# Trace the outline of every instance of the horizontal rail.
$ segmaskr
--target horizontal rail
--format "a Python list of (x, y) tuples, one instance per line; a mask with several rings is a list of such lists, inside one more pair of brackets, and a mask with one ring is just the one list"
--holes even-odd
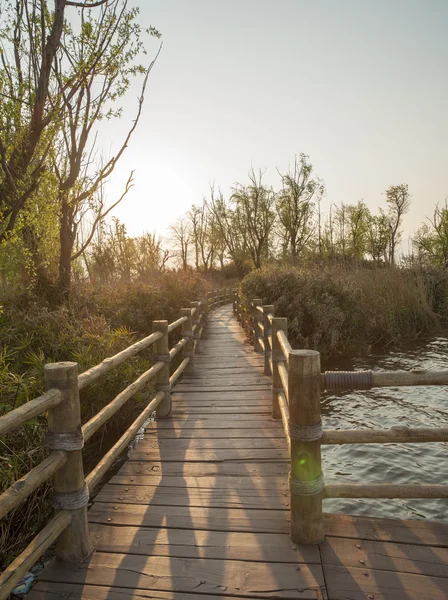
[(255, 310), (257, 310), (259, 312), (263, 313), (263, 307), (261, 306), (254, 306)]
[(285, 395), (285, 397), (289, 404), (288, 391), (288, 372), (286, 368), (285, 362), (281, 361), (280, 360), (277, 364), (278, 371), (282, 384)]
[(322, 444), (332, 445), (349, 444), (380, 443), (415, 443), (444, 442), (448, 442), (448, 428), (418, 428), (395, 427), (388, 429), (370, 429), (336, 430), (324, 430), (321, 440)]
[(10, 594), (24, 575), (42, 556), (68, 526), (71, 522), (72, 518), (72, 514), (68, 511), (61, 511), (56, 514), (27, 547), (3, 572), (0, 576), (0, 600), (7, 600)]
[(287, 400), (286, 395), (282, 392), (277, 393), (277, 398), (279, 406), (284, 430), (288, 446), (288, 450), (290, 454), (290, 444), (289, 427), (288, 422), (289, 424), (289, 409)]
[(24, 404), (0, 417), (0, 436), (7, 434), (22, 426), (28, 421), (36, 417), (50, 409), (59, 405), (63, 400), (61, 392), (55, 389), (51, 389), (40, 396)]
[(49, 480), (57, 470), (67, 462), (67, 454), (61, 450), (55, 450), (45, 459), (1, 494), (0, 499), (0, 520), (13, 509), (20, 504), (34, 491), (43, 483)]
[(172, 323), (168, 325), (168, 333), (170, 333), (180, 326), (183, 325), (181, 324), (185, 322), (189, 319), (185, 316), (178, 319)]
[(321, 377), (321, 383), (322, 389), (333, 391), (340, 391), (361, 390), (370, 389), (374, 387), (391, 387), (414, 386), (437, 385), (448, 385), (448, 370), (442, 370), (438, 371), (432, 370), (415, 369), (411, 371), (396, 371), (392, 372), (368, 371), (336, 371), (323, 373)]
[(278, 330), (277, 333), (277, 338), (284, 356), (287, 364), (289, 360), (289, 354), (292, 350), (292, 347), (284, 331), (282, 330)]
[(160, 332), (155, 332), (113, 356), (105, 359), (99, 364), (82, 373), (78, 378), (78, 385), (80, 390), (84, 388), (100, 377), (102, 375), (108, 372), (126, 360), (132, 357), (144, 349), (152, 344), (164, 335)]
[(265, 349), (265, 345), (262, 337), (260, 337), (259, 336), (258, 341), (264, 353)]
[(324, 494), (324, 498), (387, 498), (391, 499), (406, 498), (448, 498), (448, 485), (436, 484), (339, 484), (325, 485)]
[(107, 405), (98, 413), (87, 422), (82, 428), (85, 442), (92, 437), (94, 433), (114, 415), (124, 404), (150, 381), (163, 367), (165, 363), (163, 362), (157, 362), (124, 390), (119, 394)]
[(268, 313), (267, 316), (268, 321), (272, 324), (272, 323), (274, 316), (272, 313)]
[(101, 480), (112, 464), (135, 436), (139, 430), (157, 408), (165, 396), (165, 392), (159, 391), (156, 395), (118, 441), (105, 455), (98, 464), (89, 474), (86, 478), (87, 486), (91, 492), (97, 483)]
[(169, 352), (169, 353), (171, 360), (177, 355), (188, 342), (188, 338), (183, 338), (178, 342), (177, 342)]
[(272, 349), (272, 335), (268, 335), (267, 337), (266, 335), (266, 338), (268, 342), (269, 348)]
[(174, 385), (179, 378), (180, 376), (188, 365), (190, 361), (190, 357), (186, 357), (181, 363), (179, 366), (170, 377), (170, 385)]

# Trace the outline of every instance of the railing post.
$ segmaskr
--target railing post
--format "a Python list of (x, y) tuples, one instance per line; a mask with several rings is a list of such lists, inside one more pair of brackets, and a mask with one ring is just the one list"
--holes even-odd
[(254, 351), (260, 353), (262, 349), (259, 341), (261, 336), (261, 330), (260, 325), (262, 317), (261, 318), (261, 313), (257, 310), (257, 306), (261, 306), (263, 302), (261, 298), (257, 298), (252, 300), (253, 312), (253, 324), (254, 346)]
[(182, 323), (182, 338), (188, 338), (187, 344), (183, 347), (182, 352), (182, 358), (190, 358), (189, 363), (184, 372), (186, 374), (194, 374), (194, 344), (192, 327), (193, 327), (191, 311), (191, 308), (181, 308), (181, 317), (187, 317), (187, 321)]
[(283, 390), (282, 383), (278, 369), (278, 362), (285, 361), (286, 363), (286, 358), (284, 355), (277, 337), (277, 332), (281, 330), (287, 335), (287, 318), (274, 317), (272, 321), (272, 417), (275, 419), (281, 419), (281, 413), (277, 396), (279, 392)]
[(321, 438), (322, 434), (320, 404), (320, 355), (317, 351), (307, 350), (292, 350), (289, 354), (288, 394), (290, 415), (289, 432), (291, 443), (291, 468), (290, 472), (291, 512), (291, 538), (295, 543), (314, 544), (322, 542), (324, 538), (324, 529), (322, 515), (322, 492), (324, 487), (321, 463)]
[(47, 444), (50, 450), (65, 450), (67, 455), (67, 462), (53, 475), (53, 486), (54, 492), (51, 503), (56, 510), (69, 510), (73, 519), (70, 524), (61, 534), (56, 542), (56, 558), (71, 562), (80, 562), (86, 559), (93, 550), (89, 530), (87, 516), (87, 506), (89, 495), (85, 482), (82, 458), (82, 450), (84, 443), (81, 427), (81, 420), (78, 381), (78, 365), (74, 362), (50, 363), (44, 366), (45, 386), (47, 390), (54, 388), (59, 389), (65, 398), (62, 403), (48, 411), (48, 423)]
[(153, 322), (153, 332), (160, 332), (164, 335), (154, 343), (154, 349), (156, 361), (163, 361), (164, 365), (160, 371), (156, 374), (156, 389), (165, 393), (164, 398), (159, 405), (156, 412), (158, 418), (165, 418), (169, 416), (171, 412), (171, 398), (170, 375), (170, 362), (168, 334), (168, 320), (158, 320)]
[(275, 310), (274, 305), (263, 305), (263, 324), (264, 332), (263, 330), (264, 352), (264, 373), (267, 375), (272, 375), (270, 363), (271, 355), (271, 349), (268, 337), (272, 335), (272, 330), (271, 323), (268, 317), (270, 315), (274, 316)]

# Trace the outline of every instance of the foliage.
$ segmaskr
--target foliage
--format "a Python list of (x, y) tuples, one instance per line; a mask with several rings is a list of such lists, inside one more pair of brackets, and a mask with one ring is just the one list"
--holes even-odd
[[(181, 308), (193, 300), (205, 295), (207, 283), (196, 274), (171, 272), (155, 276), (151, 284), (137, 283), (116, 284), (99, 287), (83, 286), (75, 290), (69, 303), (55, 308), (35, 301), (26, 293), (5, 299), (0, 315), (0, 335), (2, 342), (0, 348), (0, 414), (4, 414), (39, 395), (43, 390), (43, 367), (48, 362), (71, 360), (77, 361), (82, 372), (152, 332), (152, 320), (163, 318), (171, 321), (178, 317)], [(3, 490), (46, 457), (45, 438), (45, 416), (33, 420), (17, 431), (0, 439), (2, 459), (0, 463), (0, 479)], [(2, 521), (0, 535), (2, 562), (6, 563), (20, 552), (46, 521), (49, 513), (49, 502), (43, 501), (50, 488), (46, 484)], [(82, 421), (87, 421), (146, 369), (152, 358), (152, 350), (148, 349), (126, 362), (81, 392)], [(145, 389), (126, 404), (89, 442), (85, 449), (86, 473), (97, 463), (100, 456), (111, 446), (140, 411), (152, 392), (152, 388), (149, 384)]]
[(288, 318), (288, 334), (294, 348), (317, 348), (324, 356), (343, 355), (357, 353), (374, 345), (386, 346), (403, 340), (433, 333), (438, 329), (439, 323), (432, 306), (432, 294), (421, 271), (385, 267), (381, 268), (357, 265), (350, 267), (311, 267), (304, 269), (289, 267), (271, 267), (252, 272), (241, 282), (240, 287), (246, 308), (250, 306), (251, 298), (260, 297), (267, 304), (274, 304), (277, 315)]

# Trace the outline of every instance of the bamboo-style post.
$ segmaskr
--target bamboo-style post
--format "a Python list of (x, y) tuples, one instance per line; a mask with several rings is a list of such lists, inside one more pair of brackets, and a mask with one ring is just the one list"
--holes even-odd
[(274, 305), (263, 305), (263, 327), (264, 355), (264, 373), (267, 375), (272, 375), (270, 363), (272, 353), (271, 352), (271, 348), (269, 339), (270, 337), (272, 341), (272, 329), (270, 320), (269, 315), (274, 315)]
[(253, 312), (253, 324), (254, 346), (254, 351), (259, 353), (263, 350), (260, 343), (261, 331), (260, 325), (262, 317), (260, 312), (258, 311), (257, 307), (262, 305), (262, 298), (257, 298), (252, 300)]
[(321, 442), (322, 432), (320, 408), (320, 386), (321, 382), (320, 365), (320, 355), (317, 351), (307, 350), (292, 350), (289, 354), (288, 394), (290, 415), (289, 428), (291, 455), (290, 487), (291, 497), (291, 538), (295, 543), (316, 544), (324, 540), (324, 529), (322, 515), (322, 494), (324, 486), (321, 464)]
[[(278, 401), (278, 393), (283, 391), (282, 383), (278, 368), (278, 363), (286, 360), (277, 337), (277, 332), (281, 330), (287, 335), (287, 318), (274, 317), (272, 321), (272, 417), (275, 419), (281, 419), (281, 413)], [(286, 393), (289, 390), (285, 390)]]
[(191, 308), (182, 308), (181, 311), (181, 317), (187, 317), (187, 321), (182, 323), (182, 338), (187, 338), (188, 340), (187, 344), (183, 347), (182, 352), (182, 359), (189, 358), (189, 363), (185, 370), (185, 374), (194, 374), (194, 344), (192, 328), (192, 321)]
[(53, 474), (53, 489), (52, 506), (58, 510), (69, 510), (72, 516), (71, 522), (58, 538), (56, 545), (56, 557), (62, 560), (72, 562), (80, 562), (86, 559), (92, 552), (93, 548), (90, 538), (87, 516), (87, 507), (89, 496), (85, 482), (82, 458), (82, 450), (84, 442), (81, 426), (81, 420), (78, 381), (78, 365), (74, 362), (62, 362), (44, 365), (45, 389), (59, 389), (64, 398), (62, 403), (48, 411), (48, 423), (47, 444), (50, 450), (62, 450), (66, 452), (67, 460), (63, 466)]
[(170, 360), (168, 334), (168, 320), (158, 320), (153, 322), (153, 332), (159, 331), (164, 335), (156, 341), (154, 345), (155, 359), (164, 363), (163, 367), (156, 375), (156, 389), (159, 391), (163, 391), (165, 395), (158, 407), (156, 413), (158, 418), (165, 418), (169, 416), (171, 412), (171, 398), (170, 375)]

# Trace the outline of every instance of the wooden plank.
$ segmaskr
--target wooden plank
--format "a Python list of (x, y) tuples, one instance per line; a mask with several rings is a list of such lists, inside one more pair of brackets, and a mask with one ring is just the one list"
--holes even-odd
[(26, 596), (27, 600), (120, 600), (151, 600), (155, 599), (159, 600), (217, 600), (229, 597), (221, 595), (210, 595), (191, 593), (186, 593), (175, 591), (143, 590), (134, 590), (121, 587), (89, 585), (65, 583), (49, 582), (37, 582), (31, 592)]
[(225, 560), (241, 560), (261, 562), (300, 563), (307, 563), (320, 564), (320, 554), (317, 546), (298, 546), (292, 543), (288, 536), (281, 534), (275, 534), (228, 532), (193, 531), (177, 529), (151, 529), (131, 527), (117, 527), (99, 524), (91, 524), (92, 538), (98, 551), (103, 551), (128, 554), (140, 554), (148, 556), (173, 556), (183, 558), (193, 558)]
[(446, 600), (448, 596), (448, 580), (440, 578), (397, 572), (344, 567), (327, 565), (323, 567), (329, 598), (333, 600), (365, 600), (371, 598), (385, 600)]
[(202, 429), (198, 428), (193, 430), (174, 426), (170, 429), (146, 429), (144, 438), (150, 440), (156, 438), (160, 440), (167, 439), (225, 439), (257, 439), (261, 438), (265, 439), (285, 439), (284, 429), (277, 427), (263, 427), (251, 429)]
[(324, 519), (326, 535), (329, 536), (382, 541), (444, 547), (448, 547), (448, 524), (431, 522), (420, 520), (383, 519), (366, 517), (335, 514), (324, 514)]
[(135, 504), (150, 506), (174, 506), (216, 508), (238, 508), (261, 509), (289, 510), (289, 499), (283, 496), (276, 490), (266, 490), (262, 492), (256, 489), (239, 490), (225, 489), (210, 489), (180, 487), (176, 488), (168, 487), (135, 485), (131, 486), (106, 484), (95, 498), (95, 502)]
[(288, 489), (288, 479), (284, 476), (244, 477), (220, 476), (198, 476), (194, 477), (178, 476), (160, 476), (152, 472), (151, 474), (145, 475), (133, 475), (132, 482), (130, 475), (123, 475), (119, 474), (112, 477), (108, 484), (129, 487), (136, 485), (167, 487), (175, 487), (191, 489), (197, 488), (223, 490), (250, 490), (257, 493), (263, 493), (267, 490), (275, 490), (284, 495)]
[(448, 578), (448, 549), (435, 547), (406, 544), (398, 544), (391, 542), (381, 542), (365, 540), (358, 540), (339, 538), (327, 538), (325, 542), (320, 545), (320, 551), (323, 565), (345, 566), (378, 570), (394, 571), (402, 573), (411, 573), (436, 577), (443, 577)]
[[(217, 383), (208, 385), (204, 383), (204, 385), (197, 384), (187, 384), (183, 381), (175, 388), (180, 391), (191, 394), (196, 393), (202, 391), (221, 391), (220, 385)], [(225, 386), (225, 390), (230, 388), (238, 392), (250, 391), (250, 390), (254, 391), (263, 390), (269, 389), (269, 386), (261, 383), (254, 385), (248, 384), (247, 386), (242, 384), (234, 384), (230, 383)]]
[(289, 461), (277, 462), (254, 463), (248, 464), (235, 462), (225, 463), (196, 463), (170, 462), (163, 464), (159, 461), (145, 462), (138, 462), (129, 460), (124, 463), (119, 472), (121, 475), (144, 475), (153, 474), (167, 476), (214, 476), (219, 475), (240, 477), (249, 475), (254, 476), (284, 476), (289, 474)]
[(277, 510), (212, 508), (172, 506), (151, 506), (150, 511), (147, 507), (140, 505), (122, 504), (112, 505), (107, 503), (95, 502), (89, 512), (89, 521), (99, 523), (115, 525), (127, 525), (145, 527), (158, 527), (189, 529), (197, 529), (219, 531), (233, 531), (279, 533), (287, 533), (289, 529), (288, 517), (285, 511)]
[[(238, 428), (242, 429), (257, 428), (261, 426), (266, 427), (272, 426), (274, 428), (282, 429), (282, 425), (280, 421), (269, 420), (266, 416), (260, 415), (241, 415), (241, 418), (235, 419), (221, 419), (211, 415), (205, 415), (201, 418), (179, 415), (175, 420), (169, 419), (159, 420), (155, 423), (158, 429), (172, 429), (175, 423), (177, 427), (198, 429), (196, 428), (227, 429)], [(147, 428), (153, 428), (154, 424), (149, 424)]]
[(173, 443), (173, 447), (161, 450), (157, 448), (149, 451), (144, 450), (140, 450), (138, 444), (131, 454), (132, 460), (141, 461), (163, 461), (170, 462), (174, 461), (193, 462), (218, 462), (241, 461), (246, 462), (256, 460), (259, 462), (268, 461), (289, 460), (289, 453), (286, 448), (244, 449), (233, 449), (235, 448), (210, 450), (192, 449), (188, 448), (186, 449), (178, 448)]
[(269, 448), (273, 449), (280, 448), (286, 448), (286, 441), (279, 439), (260, 438), (258, 439), (245, 438), (237, 439), (198, 439), (194, 436), (191, 440), (178, 440), (174, 441), (169, 439), (161, 439), (141, 440), (136, 447), (141, 451), (150, 451), (156, 448), (162, 450), (174, 448), (178, 450), (208, 449), (228, 449), (230, 445), (232, 449), (242, 449)]
[(199, 406), (184, 406), (174, 405), (172, 412), (173, 417), (180, 415), (204, 415), (208, 414), (215, 415), (235, 415), (235, 417), (245, 414), (269, 414), (272, 412), (272, 408), (266, 405), (246, 406), (242, 405), (236, 406), (229, 406), (219, 405), (211, 406), (205, 404), (203, 407)]
[(159, 556), (143, 556), (96, 552), (89, 561), (74, 569), (67, 566), (53, 564), (43, 571), (42, 580), (54, 582), (101, 586), (113, 586), (136, 590), (138, 589), (183, 592), (194, 592), (204, 594), (238, 595), (244, 597), (261, 598), (265, 597), (315, 599), (321, 598), (324, 585), (322, 570), (320, 565), (302, 565), (298, 571), (295, 564), (289, 564), (191, 559)]

